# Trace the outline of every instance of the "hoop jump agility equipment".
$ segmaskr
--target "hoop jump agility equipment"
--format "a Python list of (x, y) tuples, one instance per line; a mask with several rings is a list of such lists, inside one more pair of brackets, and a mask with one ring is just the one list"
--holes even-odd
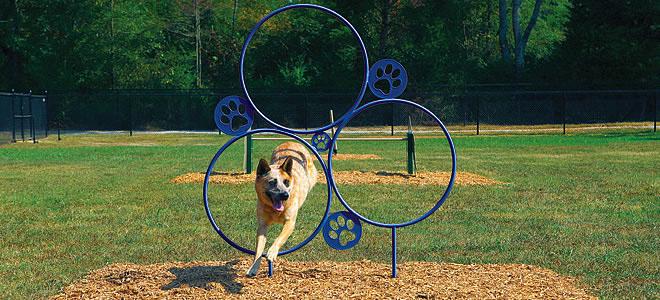
[[(239, 78), (244, 97), (232, 96), (221, 99), (216, 108), (214, 119), (217, 126), (221, 131), (234, 136), (216, 152), (209, 165), (204, 179), (203, 192), (205, 211), (212, 226), (222, 239), (237, 250), (250, 255), (254, 255), (254, 251), (239, 245), (225, 235), (216, 222), (209, 206), (208, 195), (209, 180), (218, 159), (226, 149), (240, 139), (257, 134), (279, 134), (295, 140), (308, 148), (319, 162), (326, 179), (328, 195), (325, 210), (317, 227), (306, 239), (291, 248), (282, 251), (277, 255), (285, 255), (298, 250), (315, 238), (318, 233), (322, 231), (325, 240), (330, 247), (340, 250), (350, 249), (359, 243), (362, 232), (361, 222), (391, 230), (391, 247), (392, 277), (397, 277), (397, 229), (415, 224), (425, 219), (438, 210), (448, 197), (454, 184), (456, 173), (456, 155), (454, 145), (450, 135), (444, 124), (431, 111), (416, 103), (406, 100), (396, 98), (404, 92), (407, 82), (407, 74), (403, 66), (394, 60), (386, 59), (378, 61), (370, 69), (365, 46), (359, 34), (347, 20), (332, 10), (315, 4), (296, 4), (282, 7), (271, 12), (258, 22), (249, 33), (243, 45), (240, 58)], [(260, 27), (268, 20), (277, 14), (294, 9), (315, 9), (332, 16), (348, 27), (358, 41), (362, 55), (364, 72), (362, 86), (354, 103), (347, 113), (328, 124), (319, 128), (307, 130), (287, 128), (267, 118), (255, 105), (249, 94), (245, 81), (245, 71), (244, 67), (246, 52), (252, 39)], [(333, 159), (334, 151), (328, 151), (327, 164), (318, 153), (326, 151), (336, 145), (342, 131), (351, 120), (361, 113), (374, 107), (387, 104), (399, 104), (411, 106), (430, 116), (443, 132), (448, 143), (452, 162), (451, 176), (446, 188), (434, 206), (421, 216), (402, 223), (383, 223), (365, 217), (352, 208), (342, 195), (333, 175)], [(347, 210), (330, 213), (333, 192)], [(359, 106), (368, 86), (373, 94), (381, 99)], [(251, 129), (255, 116), (259, 116), (273, 128)], [(297, 135), (312, 134), (311, 144)], [(340, 235), (345, 232), (351, 238), (347, 241), (340, 241)], [(409, 144), (409, 153), (414, 153), (414, 136)], [(273, 264), (268, 261), (268, 275), (273, 275)], [(384, 90), (378, 87), (381, 83), (390, 86)], [(247, 139), (246, 150), (251, 147), (251, 140)], [(329, 129), (334, 133), (330, 137), (325, 131)]]

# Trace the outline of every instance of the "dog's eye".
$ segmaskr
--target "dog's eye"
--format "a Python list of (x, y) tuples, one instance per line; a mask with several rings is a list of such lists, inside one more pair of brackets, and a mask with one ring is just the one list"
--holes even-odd
[(291, 182), (287, 179), (286, 178), (283, 182), (286, 187), (289, 187), (290, 183)]
[(268, 181), (269, 185), (274, 186), (277, 184), (277, 180), (275, 179), (270, 180), (269, 183)]

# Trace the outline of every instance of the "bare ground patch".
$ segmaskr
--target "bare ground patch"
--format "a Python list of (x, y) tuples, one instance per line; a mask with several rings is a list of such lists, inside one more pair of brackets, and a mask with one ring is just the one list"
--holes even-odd
[[(419, 172), (415, 175), (411, 175), (401, 172), (373, 171), (335, 171), (334, 176), (337, 184), (375, 184), (379, 185), (396, 184), (406, 185), (410, 184), (415, 185), (433, 185), (442, 186), (448, 183), (451, 173), (447, 172)], [(233, 173), (213, 173), (210, 178), (210, 183), (229, 184), (238, 184), (255, 182), (255, 174)], [(456, 179), (456, 184), (465, 185), (494, 185), (503, 183), (477, 174), (467, 172), (458, 172)], [(198, 172), (196, 173), (189, 173), (175, 177), (170, 181), (173, 183), (203, 183), (206, 173)], [(325, 175), (319, 174), (318, 182), (322, 184), (326, 182)]]
[(243, 275), (249, 264), (247, 259), (224, 262), (167, 263), (147, 265), (125, 264), (113, 264), (92, 272), (85, 277), (66, 287), (52, 299), (293, 299), (353, 299), (426, 299), (449, 298), (486, 299), (499, 298), (522, 299), (597, 299), (576, 285), (580, 283), (573, 278), (560, 275), (550, 270), (534, 266), (517, 264), (497, 265), (493, 264), (475, 265), (423, 262), (408, 262), (399, 265), (399, 278), (389, 278), (390, 265), (367, 261), (351, 262), (292, 262), (281, 259), (277, 262), (274, 278), (266, 277), (264, 265), (257, 278), (248, 278)]

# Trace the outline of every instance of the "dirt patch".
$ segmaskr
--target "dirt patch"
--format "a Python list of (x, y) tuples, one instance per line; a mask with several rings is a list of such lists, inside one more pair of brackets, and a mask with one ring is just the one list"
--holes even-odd
[(379, 156), (374, 154), (345, 154), (340, 153), (333, 155), (333, 160), (374, 160), (383, 159)]
[[(430, 185), (443, 186), (447, 184), (451, 174), (448, 172), (419, 172), (415, 175), (410, 175), (406, 173), (381, 171), (335, 171), (334, 176), (337, 184), (346, 184), (350, 185), (363, 184), (372, 184), (385, 185), (389, 184), (412, 185)], [(253, 183), (255, 178), (255, 174), (233, 173), (212, 173), (210, 180), (211, 183), (227, 184), (234, 184)], [(458, 172), (456, 180), (456, 184), (463, 185), (494, 185), (503, 183), (477, 174), (467, 172)], [(170, 181), (173, 183), (203, 183), (205, 175), (205, 173), (189, 173), (175, 177)], [(324, 174), (319, 174), (318, 183), (324, 184), (326, 181)]]
[(443, 263), (417, 262), (399, 264), (399, 278), (389, 278), (390, 265), (367, 261), (353, 262), (291, 262), (279, 259), (273, 278), (266, 277), (264, 263), (260, 274), (255, 278), (248, 278), (243, 275), (248, 266), (248, 261), (173, 263), (146, 265), (124, 264), (114, 264), (92, 272), (84, 278), (64, 288), (61, 293), (51, 299), (252, 299), (346, 299), (350, 298), (361, 299), (425, 299), (448, 298), (486, 299), (497, 298), (524, 299), (597, 299), (578, 287), (576, 280), (539, 267), (515, 264), (507, 265), (467, 265)]

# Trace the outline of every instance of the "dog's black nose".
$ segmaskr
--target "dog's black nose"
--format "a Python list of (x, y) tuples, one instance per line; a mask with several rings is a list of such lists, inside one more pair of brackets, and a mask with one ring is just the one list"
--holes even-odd
[(287, 200), (289, 197), (290, 196), (288, 192), (284, 191), (286, 192), (282, 192), (281, 195), (282, 200)]

